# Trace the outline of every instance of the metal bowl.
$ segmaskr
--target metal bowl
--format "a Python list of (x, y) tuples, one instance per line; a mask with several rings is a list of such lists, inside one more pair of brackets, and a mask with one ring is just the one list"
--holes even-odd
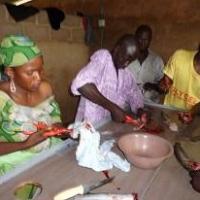
[(121, 150), (124, 154), (128, 161), (132, 163), (135, 166), (140, 168), (147, 169), (158, 167), (164, 160), (170, 157), (173, 153), (173, 147), (170, 142), (169, 142), (165, 139), (158, 136), (146, 133), (133, 133), (122, 136), (118, 141), (118, 145)]

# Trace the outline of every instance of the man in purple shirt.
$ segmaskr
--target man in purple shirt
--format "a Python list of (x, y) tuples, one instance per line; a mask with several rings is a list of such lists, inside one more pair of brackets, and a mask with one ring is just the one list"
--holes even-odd
[(126, 34), (120, 38), (111, 52), (105, 49), (101, 49), (95, 52), (91, 57), (89, 62), (77, 75), (73, 81), (71, 87), (72, 93), (75, 95), (81, 95), (81, 97), (78, 109), (76, 116), (76, 121), (88, 120), (93, 123), (96, 123), (106, 119), (112, 118), (115, 122), (123, 122), (127, 114), (124, 110), (129, 105), (131, 109), (134, 114), (139, 114), (139, 117), (142, 116), (143, 100), (143, 96), (131, 74), (126, 67), (136, 58), (137, 52), (137, 46), (134, 37), (130, 34)]

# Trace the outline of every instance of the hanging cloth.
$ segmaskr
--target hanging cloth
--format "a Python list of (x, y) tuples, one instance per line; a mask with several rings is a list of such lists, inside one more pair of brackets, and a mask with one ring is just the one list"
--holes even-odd
[[(18, 6), (14, 6), (10, 4), (5, 4), (7, 9), (9, 13), (16, 22), (22, 21), (34, 15), (40, 11), (40, 10), (32, 6), (22, 6), (24, 5)], [(55, 30), (59, 30), (61, 22), (65, 19), (65, 15), (63, 11), (57, 8), (51, 7), (46, 7), (48, 8), (44, 8), (44, 9), (47, 13), (51, 27)]]
[(13, 18), (16, 22), (22, 21), (34, 15), (40, 11), (36, 8), (31, 6), (27, 7), (22, 5), (20, 6), (14, 6), (10, 4), (5, 4), (7, 9), (9, 13)]
[(51, 25), (52, 28), (56, 30), (59, 30), (60, 28), (60, 26), (61, 22), (65, 19), (65, 15), (64, 12), (59, 9), (51, 7), (43, 9), (46, 10), (48, 15), (49, 21)]

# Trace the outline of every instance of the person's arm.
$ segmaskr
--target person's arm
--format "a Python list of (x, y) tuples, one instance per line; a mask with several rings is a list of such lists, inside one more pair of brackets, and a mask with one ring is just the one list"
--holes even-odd
[(163, 70), (164, 75), (162, 79), (160, 80), (159, 87), (162, 92), (166, 94), (169, 90), (173, 83), (174, 75), (176, 70), (174, 70), (178, 67), (177, 65), (177, 61), (176, 63), (177, 58), (179, 55), (179, 51), (176, 51), (169, 59), (166, 65)]
[(111, 112), (112, 119), (115, 121), (119, 122), (123, 122), (125, 120), (126, 112), (121, 109), (120, 107), (109, 100), (100, 93), (95, 85), (91, 83), (87, 83), (89, 84), (86, 84), (77, 90), (84, 96), (84, 97), (88, 99), (94, 103), (99, 105)]
[(166, 75), (164, 75), (164, 76), (161, 80), (159, 84), (160, 93), (161, 92), (166, 94), (167, 93), (168, 93), (169, 90), (173, 82), (171, 78)]
[(76, 76), (73, 80), (71, 86), (71, 90), (72, 94), (76, 95), (80, 95), (80, 93), (78, 89), (89, 83), (93, 83), (94, 85), (98, 85), (98, 83), (101, 79), (101, 76), (105, 73), (104, 71), (107, 67), (106, 68), (107, 63), (111, 63), (112, 62), (112, 58), (110, 53), (106, 50), (97, 50), (90, 58), (90, 60), (88, 64), (80, 70)]
[(148, 117), (146, 111), (144, 111), (144, 107), (143, 96), (141, 91), (137, 85), (135, 80), (133, 76), (128, 75), (126, 78), (126, 84), (125, 88), (126, 88), (124, 92), (125, 92), (127, 100), (126, 98), (126, 100), (129, 105), (130, 105), (131, 109), (135, 116), (136, 114), (138, 118), (138, 124), (141, 124), (138, 126), (145, 126), (148, 120)]
[(19, 150), (23, 150), (27, 148), (25, 142), (11, 142), (13, 143), (5, 142), (0, 142), (0, 155), (1, 155), (17, 151)]
[(126, 95), (126, 100), (129, 105), (130, 105), (131, 109), (131, 111), (135, 114), (139, 113), (138, 112), (138, 110), (142, 110), (144, 106), (144, 104), (143, 95), (136, 82), (133, 76), (132, 76), (129, 72), (125, 80), (125, 85), (124, 92)]
[(167, 75), (163, 75), (165, 76), (158, 82), (160, 83), (145, 83), (143, 87), (146, 90), (154, 90), (160, 93), (160, 94), (164, 94), (168, 93), (169, 89), (171, 86), (173, 82)]
[(47, 138), (48, 137), (46, 137), (42, 134), (44, 133), (39, 132), (35, 133), (29, 136), (25, 141), (19, 142), (0, 142), (0, 155), (4, 155), (5, 154), (10, 153), (21, 150), (24, 150), (33, 146), (40, 143), (41, 142)]

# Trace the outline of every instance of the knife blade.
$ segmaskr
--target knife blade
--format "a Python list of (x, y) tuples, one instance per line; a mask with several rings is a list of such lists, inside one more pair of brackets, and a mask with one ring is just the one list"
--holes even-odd
[(95, 182), (96, 183), (86, 184), (82, 184), (72, 188), (70, 188), (61, 192), (62, 193), (58, 193), (55, 197), (54, 195), (54, 200), (64, 200), (74, 197), (74, 196), (88, 193), (93, 190), (102, 186), (108, 183), (113, 181), (114, 177), (110, 177), (112, 178), (107, 178), (103, 180)]
[(148, 101), (144, 101), (144, 105), (150, 107), (157, 108), (163, 110), (163, 109), (166, 110), (174, 111), (179, 112), (187, 112), (187, 110), (180, 108), (168, 105), (160, 104)]

